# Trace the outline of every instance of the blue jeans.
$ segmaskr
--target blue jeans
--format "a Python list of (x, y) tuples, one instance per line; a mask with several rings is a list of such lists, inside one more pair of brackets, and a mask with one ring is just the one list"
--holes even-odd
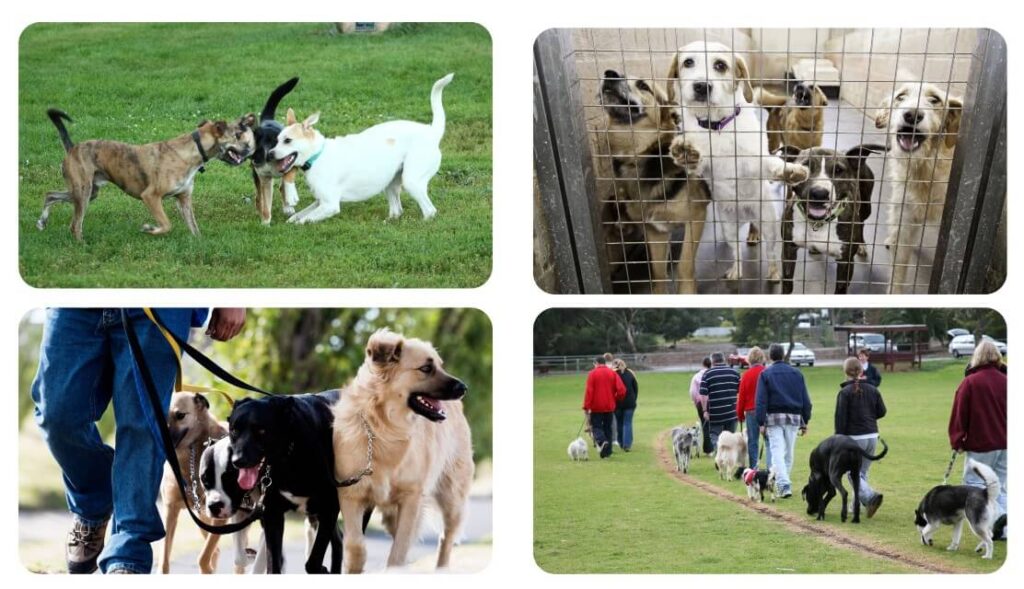
[[(982, 463), (993, 469), (1001, 484), (1001, 491), (998, 500), (998, 509), (997, 518), (1007, 513), (1007, 449), (987, 452), (966, 452), (966, 458)], [(963, 477), (963, 484), (982, 488), (986, 485), (973, 471), (967, 472), (965, 460), (965, 471)]]
[[(153, 559), (150, 543), (165, 537), (156, 502), (165, 457), (152, 432), (149, 407), (142, 405), (133, 371), (134, 364), (123, 328), (119, 309), (49, 309), (47, 313), (37, 375), (31, 387), (36, 419), (50, 450), (61, 469), (69, 510), (86, 524), (97, 525), (113, 515), (111, 534), (97, 563), (104, 573), (125, 568), (137, 573), (150, 573)], [(165, 408), (169, 405), (177, 368), (176, 359), (169, 345), (153, 324), (137, 308), (129, 311)], [(170, 330), (184, 338), (188, 335), (193, 309), (165, 309), (156, 311)], [(116, 451), (104, 443), (95, 424), (113, 401)]]
[(621, 448), (628, 450), (631, 448), (633, 440), (633, 433), (632, 422), (635, 409), (620, 409), (615, 412), (618, 440)]
[(770, 463), (776, 470), (776, 487), (778, 491), (783, 493), (792, 491), (791, 473), (793, 464), (795, 443), (799, 427), (795, 425), (769, 425), (766, 429), (769, 444), (768, 451), (772, 454)]
[(748, 445), (748, 454), (749, 460), (748, 464), (751, 469), (759, 469), (758, 461), (759, 449), (759, 428), (755, 411), (747, 411), (744, 416)]

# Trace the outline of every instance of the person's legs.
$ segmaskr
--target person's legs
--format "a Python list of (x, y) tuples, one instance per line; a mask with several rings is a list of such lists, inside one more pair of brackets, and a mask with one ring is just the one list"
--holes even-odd
[(600, 451), (601, 458), (605, 458), (612, 454), (611, 440), (612, 436), (612, 423), (613, 413), (608, 413), (591, 413), (591, 420), (595, 442)]
[(620, 438), (622, 446), (625, 450), (631, 449), (633, 441), (633, 429), (632, 425), (635, 409), (627, 409), (623, 411), (622, 418), (622, 434)]
[[(797, 437), (798, 426), (794, 425), (783, 425), (782, 428), (785, 446), (784, 453), (784, 469), (786, 473), (786, 478), (787, 482), (791, 482), (791, 476), (794, 460), (795, 445)], [(787, 484), (787, 489), (791, 490), (791, 484)]]
[(967, 469), (967, 460), (971, 460), (990, 466), (1001, 482), (1001, 490), (998, 502), (997, 517), (1006, 514), (1007, 472), (1007, 450), (998, 450), (988, 452), (967, 452), (964, 464), (963, 484), (981, 488), (985, 487), (984, 481), (972, 471)]
[[(877, 495), (868, 482), (868, 471), (872, 463), (872, 461), (863, 458), (859, 475), (859, 483), (860, 487), (859, 491), (860, 501), (861, 505), (868, 507)], [(858, 445), (869, 454), (874, 455), (877, 443), (877, 438), (854, 440)], [(847, 476), (852, 486), (853, 482), (852, 477)]]
[(713, 450), (713, 446), (710, 437), (710, 428), (708, 423), (704, 420), (702, 407), (699, 403), (695, 403), (695, 406), (698, 420), (701, 424), (702, 436), (702, 449), (704, 454), (710, 454)]
[(709, 428), (710, 430), (710, 440), (713, 452), (717, 452), (717, 447), (718, 439), (720, 435), (725, 429), (725, 424), (720, 423), (716, 424), (710, 424)]
[(745, 413), (745, 423), (748, 446), (748, 455), (750, 468), (755, 469), (759, 467), (758, 463), (759, 441), (759, 430), (756, 419), (756, 414), (752, 410)]
[[(110, 539), (99, 560), (100, 568), (107, 574), (121, 569), (136, 573), (150, 573), (152, 566), (152, 550), (150, 544), (164, 537), (164, 529), (156, 503), (165, 457), (152, 429), (154, 419), (166, 420), (166, 414), (154, 417), (140, 396), (134, 371), (135, 363), (121, 321), (119, 310), (115, 310), (116, 316), (103, 324), (110, 335), (111, 353), (114, 361), (113, 402), (116, 427), (112, 484), (114, 504), (114, 518)], [(177, 369), (177, 361), (168, 343), (156, 327), (139, 310), (131, 310), (131, 315), (140, 344), (161, 399), (164, 412), (169, 404)], [(182, 338), (188, 337), (191, 309), (163, 309), (157, 311), (167, 327)]]
[(775, 425), (767, 426), (768, 450), (771, 454), (771, 464), (776, 467), (776, 486), (777, 492), (781, 495), (786, 495), (790, 493), (792, 486), (790, 476), (790, 470), (784, 466), (787, 464), (787, 455), (789, 455), (791, 461), (791, 451), (786, 442), (786, 435), (785, 426)]
[(624, 439), (624, 417), (625, 409), (616, 408), (614, 415), (614, 424), (615, 440), (619, 443), (620, 447), (627, 448), (628, 446)]

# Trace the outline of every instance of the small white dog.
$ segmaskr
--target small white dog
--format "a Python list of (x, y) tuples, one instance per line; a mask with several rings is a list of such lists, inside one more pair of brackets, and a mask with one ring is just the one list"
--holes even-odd
[(271, 158), (279, 162), (279, 172), (283, 174), (297, 166), (304, 170), (316, 202), (289, 218), (288, 222), (301, 224), (321, 221), (338, 213), (342, 202), (360, 202), (383, 192), (387, 193), (390, 220), (402, 215), (400, 192), (403, 187), (419, 205), (424, 218), (431, 219), (437, 212), (428, 195), (428, 185), (439, 169), (442, 156), (439, 145), (444, 133), (446, 121), (442, 103), (442, 91), (454, 77), (453, 72), (435, 82), (431, 93), (432, 123), (426, 124), (409, 121), (391, 121), (371, 127), (357, 134), (327, 139), (313, 127), (319, 121), (319, 113), (314, 113), (299, 124), (293, 111), (288, 109), (285, 129), (279, 134), (277, 144), (270, 152)]
[(571, 460), (575, 462), (578, 461), (587, 461), (589, 458), (587, 444), (582, 437), (579, 437), (568, 445), (568, 454)]
[(675, 162), (705, 180), (711, 188), (716, 236), (721, 236), (733, 251), (733, 262), (724, 279), (732, 281), (742, 279), (739, 233), (741, 226), (747, 223), (756, 224), (764, 237), (769, 267), (768, 282), (781, 281), (778, 197), (768, 181), (779, 180), (792, 184), (801, 182), (809, 176), (806, 167), (788, 163), (769, 152), (767, 135), (758, 114), (760, 108), (752, 104), (753, 96), (746, 61), (721, 43), (697, 41), (683, 47), (675, 54), (670, 68), (668, 94), (670, 103), (677, 101), (681, 105), (680, 134), (673, 141), (670, 150)]

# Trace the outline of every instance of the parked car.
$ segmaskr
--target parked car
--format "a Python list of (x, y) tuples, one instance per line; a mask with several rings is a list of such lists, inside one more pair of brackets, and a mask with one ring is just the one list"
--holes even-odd
[(740, 347), (728, 356), (727, 362), (730, 367), (748, 368), (750, 364), (747, 357), (750, 351), (750, 347)]
[[(975, 342), (973, 334), (955, 336), (947, 347), (950, 354), (957, 358), (973, 354), (975, 347)], [(1001, 354), (1005, 356), (1007, 353), (1007, 347), (1006, 343), (996, 340), (986, 335), (982, 335), (983, 339), (994, 343)]]
[(848, 345), (850, 350), (855, 352), (863, 348), (867, 348), (874, 353), (883, 352), (886, 347), (886, 340), (884, 335), (875, 333), (857, 333), (850, 336)]
[[(814, 352), (798, 341), (793, 344), (793, 349), (789, 356), (789, 363), (795, 366), (799, 366), (803, 364), (814, 367), (815, 357)], [(779, 344), (783, 347), (784, 351), (788, 351), (789, 346), (788, 342)]]

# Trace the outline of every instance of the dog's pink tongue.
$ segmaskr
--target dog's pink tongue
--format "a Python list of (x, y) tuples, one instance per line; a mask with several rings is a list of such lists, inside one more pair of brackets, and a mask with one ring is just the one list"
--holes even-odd
[(259, 466), (254, 467), (239, 469), (238, 481), (239, 487), (243, 490), (247, 491), (252, 489), (256, 485), (259, 475)]

